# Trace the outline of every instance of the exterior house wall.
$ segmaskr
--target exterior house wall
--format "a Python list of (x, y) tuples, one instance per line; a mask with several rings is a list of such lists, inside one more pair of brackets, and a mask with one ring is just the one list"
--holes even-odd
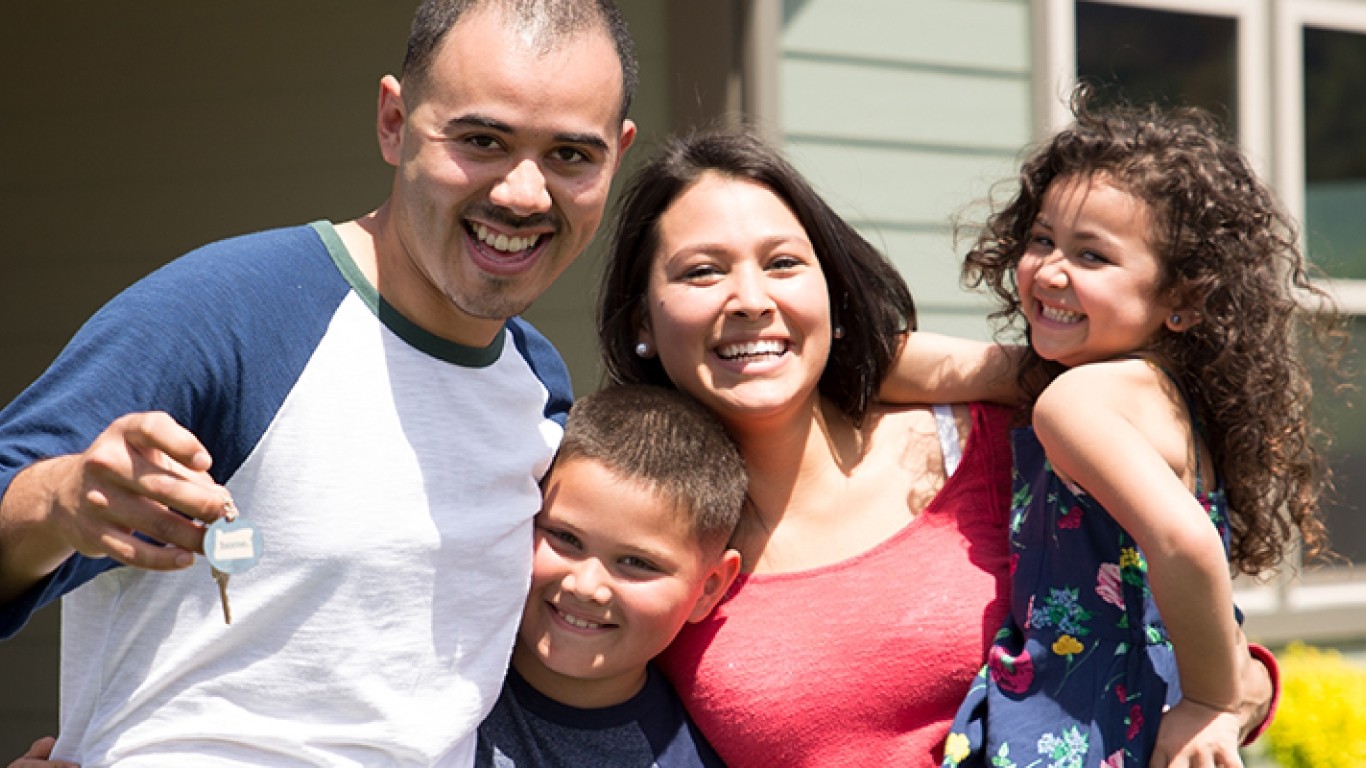
[(973, 222), (973, 203), (984, 200), (994, 182), (1012, 175), (1019, 151), (1031, 140), (1030, 6), (1026, 0), (786, 0), (783, 7), (780, 83), (781, 134), (787, 153), (838, 211), (892, 258), (911, 286), (923, 329), (986, 338), (985, 298), (960, 290), (958, 276), (962, 247), (954, 247), (952, 219), (958, 214)]

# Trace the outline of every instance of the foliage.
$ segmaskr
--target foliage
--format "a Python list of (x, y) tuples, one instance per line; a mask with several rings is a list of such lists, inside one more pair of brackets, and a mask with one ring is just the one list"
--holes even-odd
[(1264, 738), (1268, 753), (1284, 768), (1313, 768), (1321, 766), (1366, 766), (1366, 671), (1343, 658), (1337, 651), (1320, 649), (1300, 643), (1291, 643), (1283, 654), (1278, 655), (1282, 672), (1282, 699), (1274, 721)]

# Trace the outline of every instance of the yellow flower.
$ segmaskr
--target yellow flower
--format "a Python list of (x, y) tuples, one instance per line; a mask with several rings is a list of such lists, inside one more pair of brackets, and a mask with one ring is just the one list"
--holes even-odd
[(951, 733), (946, 740), (945, 749), (945, 755), (947, 759), (951, 760), (953, 765), (957, 765), (969, 756), (970, 750), (969, 740), (965, 734), (957, 733)]
[(1061, 635), (1052, 646), (1053, 652), (1059, 656), (1068, 655), (1074, 655), (1084, 650), (1083, 644), (1073, 637), (1069, 635)]
[(1119, 563), (1122, 568), (1127, 567), (1142, 567), (1142, 558), (1135, 548), (1129, 547), (1125, 547), (1120, 554)]
[(1282, 675), (1282, 698), (1278, 713), (1266, 735), (1269, 753), (1285, 768), (1305, 768), (1330, 765), (1366, 765), (1366, 669), (1330, 649), (1322, 649), (1294, 642), (1280, 655)]

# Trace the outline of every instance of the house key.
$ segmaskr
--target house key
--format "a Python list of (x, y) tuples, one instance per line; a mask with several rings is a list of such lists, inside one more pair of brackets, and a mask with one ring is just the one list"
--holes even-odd
[(227, 591), (230, 574), (244, 572), (257, 564), (262, 551), (262, 535), (252, 524), (241, 517), (230, 497), (225, 503), (225, 515), (207, 527), (204, 540), (204, 554), (210, 565), (212, 575), (218, 586), (225, 622), (231, 624), (231, 611)]

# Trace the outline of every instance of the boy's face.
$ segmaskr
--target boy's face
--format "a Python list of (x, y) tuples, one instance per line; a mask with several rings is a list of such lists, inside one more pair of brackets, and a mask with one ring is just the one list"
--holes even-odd
[(682, 513), (646, 485), (625, 479), (594, 460), (574, 459), (556, 464), (545, 484), (545, 501), (536, 519), (536, 539), (531, 588), (514, 653), (514, 666), (539, 691), (570, 706), (595, 707), (620, 703), (636, 693), (644, 682), (646, 664), (670, 643), (684, 623), (704, 618), (738, 573), (740, 555), (732, 550), (707, 556)]

